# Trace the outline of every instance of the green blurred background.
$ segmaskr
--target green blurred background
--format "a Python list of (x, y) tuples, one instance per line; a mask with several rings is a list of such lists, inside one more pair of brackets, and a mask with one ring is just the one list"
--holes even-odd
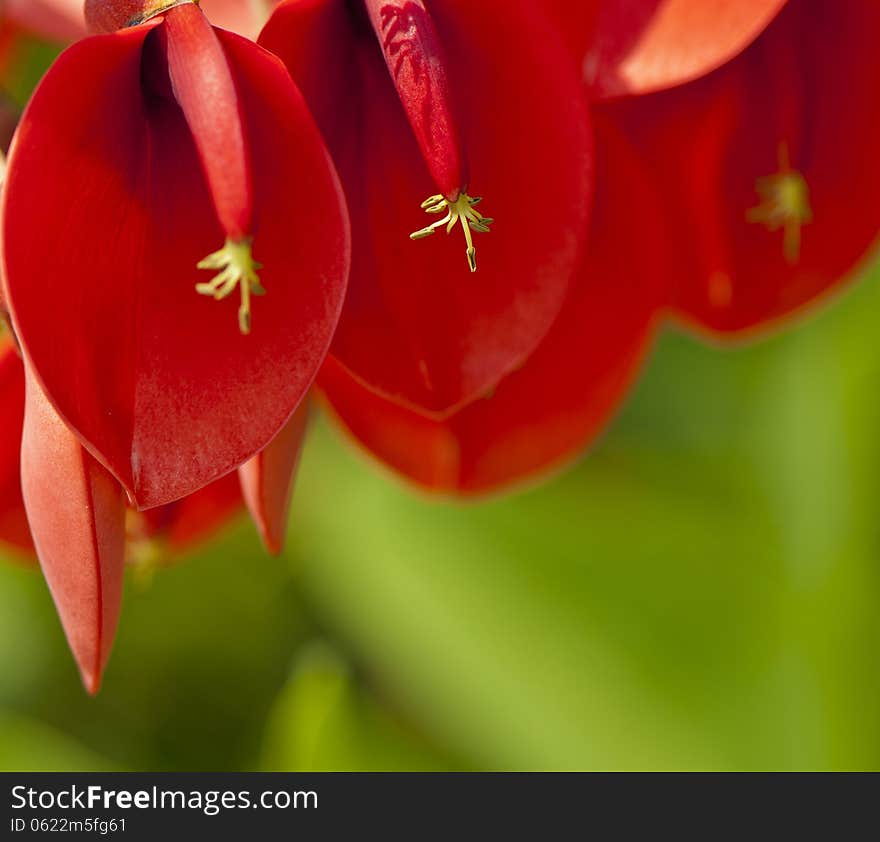
[(824, 769), (880, 767), (880, 349), (880, 267), (850, 292), (783, 336), (735, 351), (718, 351), (671, 331), (665, 332), (637, 390), (609, 432), (581, 464), (539, 487), (476, 506), (428, 501), (367, 461), (327, 420), (315, 425), (294, 502), (290, 547), (281, 559), (265, 558), (247, 521), (234, 525), (209, 546), (146, 582), (130, 576), (118, 640), (101, 695), (92, 700), (83, 692), (40, 573), (0, 563), (0, 769), (258, 770), (369, 769)]

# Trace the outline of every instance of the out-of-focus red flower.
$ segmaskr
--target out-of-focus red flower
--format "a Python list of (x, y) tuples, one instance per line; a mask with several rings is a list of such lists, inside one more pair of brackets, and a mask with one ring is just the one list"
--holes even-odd
[[(325, 148), (303, 102), (281, 63), (254, 44), (209, 24), (197, 6), (188, 2), (131, 29), (81, 40), (61, 55), (36, 91), (22, 119), (11, 148), (2, 212), (6, 298), (25, 357), (49, 400), (89, 450), (115, 475), (141, 509), (173, 501), (228, 473), (263, 449), (286, 424), (308, 389), (332, 337), (344, 295), (349, 252), (344, 200)], [(124, 4), (91, 3), (93, 24), (110, 27), (124, 21)]]
[(34, 34), (59, 43), (72, 42), (86, 35), (82, 0), (5, 0), (0, 7), (0, 14), (24, 27)]
[(581, 254), (591, 196), (590, 132), (578, 76), (540, 5), (491, 0), (475, 3), (458, 0), (299, 0), (279, 5), (259, 41), (282, 58), (301, 87), (333, 154), (348, 198), (353, 228), (353, 267), (348, 299), (332, 350), (336, 362), (367, 387), (404, 406), (440, 418), (481, 397), (524, 362), (544, 338), (567, 298)]
[(591, 99), (599, 100), (666, 89), (698, 78), (714, 70), (733, 58), (753, 41), (786, 4), (787, 0), (583, 0), (545, 0), (546, 8), (556, 19), (580, 67)]
[(674, 90), (602, 107), (639, 146), (653, 182), (664, 198), (663, 214), (654, 224), (665, 226), (678, 255), (672, 306), (686, 322), (717, 334), (742, 335), (787, 316), (846, 279), (875, 242), (880, 228), (880, 170), (875, 161), (880, 142), (880, 112), (872, 105), (880, 100), (880, 65), (874, 37), (880, 26), (880, 3), (792, 0), (761, 36), (738, 57), (709, 76)]
[(646, 175), (630, 145), (601, 114), (596, 122), (598, 171), (595, 204), (586, 256), (579, 270), (576, 283), (550, 333), (521, 369), (507, 376), (494, 391), (446, 419), (434, 420), (390, 402), (362, 386), (335, 360), (328, 358), (318, 380), (332, 409), (356, 439), (382, 461), (427, 489), (468, 495), (488, 492), (537, 476), (579, 455), (602, 429), (627, 392), (648, 349), (669, 276), (670, 258), (661, 230), (650, 225), (658, 211), (653, 195), (645, 189)]

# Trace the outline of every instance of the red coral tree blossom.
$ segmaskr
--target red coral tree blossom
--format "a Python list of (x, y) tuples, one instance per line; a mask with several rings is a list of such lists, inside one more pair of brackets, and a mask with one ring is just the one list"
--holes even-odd
[[(327, 399), (350, 432), (385, 463), (428, 489), (468, 495), (498, 490), (551, 469), (580, 453), (600, 432), (628, 392), (650, 345), (657, 317), (671, 285), (673, 260), (662, 226), (655, 224), (665, 209), (637, 149), (602, 111), (596, 113), (596, 192), (592, 222), (576, 230), (583, 245), (573, 267), (573, 282), (547, 334), (525, 360), (478, 399), (445, 415), (426, 411), (425, 403), (389, 399), (389, 392), (353, 358), (357, 340), (352, 327), (348, 354), (342, 336), (353, 316), (353, 305), (346, 310), (333, 351), (318, 379)], [(481, 7), (496, 20), (508, 16), (506, 34), (494, 37), (509, 55), (510, 44), (526, 44), (555, 68), (556, 76), (541, 76), (543, 90), (569, 92), (572, 78), (582, 100), (585, 81), (592, 100), (671, 87), (711, 71), (747, 46), (766, 26), (785, 0), (630, 0), (626, 2), (552, 3), (534, 5), (530, 19), (521, 9)], [(353, 13), (328, 0), (280, 6), (261, 37), (295, 72), (335, 152), (368, 168), (379, 159), (382, 173), (387, 169), (378, 137), (386, 120), (367, 123), (377, 140), (353, 150), (346, 145), (345, 118), (323, 102), (334, 99), (333, 70), (320, 72), (326, 51), (320, 46), (349, 22)], [(382, 35), (382, 20), (398, 20), (401, 4), (410, 10), (405, 22), (385, 50), (388, 66), (396, 80), (405, 56), (425, 50), (418, 25), (423, 16), (445, 22), (444, 35), (465, 24), (464, 4), (448, 0), (425, 0), (424, 4), (365, 3), (374, 30)], [(435, 116), (434, 102), (424, 104), (399, 79), (395, 84), (405, 113), (417, 130), (423, 112)], [(387, 91), (390, 85), (370, 76), (370, 84), (343, 95), (357, 102), (358, 114), (371, 112), (375, 90)], [(380, 297), (371, 278), (359, 275), (357, 239), (351, 294), (371, 301)], [(495, 120), (503, 107), (521, 124), (529, 124), (532, 112), (527, 99), (509, 99), (494, 107)], [(384, 218), (374, 226), (363, 252), (384, 255), (383, 241), (394, 228)], [(375, 67), (376, 61), (365, 57), (370, 28), (362, 24), (352, 65)], [(346, 189), (360, 198), (364, 186), (353, 165), (342, 169)], [(568, 149), (581, 138), (570, 130), (562, 143)], [(462, 85), (451, 92), (462, 99), (475, 96)], [(388, 258), (378, 257), (367, 265), (395, 266)], [(456, 55), (449, 63), (467, 67), (470, 61)], [(465, 123), (469, 138), (475, 137), (473, 125)], [(498, 229), (507, 214), (496, 212)], [(562, 106), (575, 117), (576, 105)], [(502, 67), (508, 56), (494, 56)], [(561, 224), (577, 226), (571, 217)]]
[[(332, 337), (344, 295), (349, 251), (344, 201), (326, 150), (294, 85), (278, 61), (249, 41), (210, 26), (196, 4), (186, 2), (131, 28), (79, 41), (60, 56), (36, 91), (13, 139), (2, 211), (6, 300), (27, 362), (57, 412), (142, 509), (171, 502), (228, 473), (263, 449), (288, 421), (309, 388)], [(88, 5), (93, 25), (112, 26), (130, 21), (130, 9), (97, 2)]]
[[(87, 689), (97, 691), (118, 621), (127, 532), (141, 548), (152, 538), (183, 545), (228, 511), (230, 479), (205, 486), (246, 461), (240, 473), (242, 491), (269, 549), (280, 550), (290, 485), (306, 422), (305, 396), (330, 341), (341, 306), (348, 267), (348, 230), (343, 198), (324, 145), (283, 65), (252, 43), (210, 26), (197, 6), (188, 2), (161, 11), (133, 28), (83, 40), (64, 53), (40, 85), (15, 134), (3, 196), (4, 294), (25, 359), (25, 405), (21, 449), (21, 487), (33, 542)], [(91, 4), (91, 23), (110, 26), (129, 21), (130, 7)], [(274, 303), (252, 320), (256, 294)], [(142, 510), (165, 504), (132, 519), (125, 497)]]
[(763, 33), (737, 57), (707, 77), (664, 93), (608, 105), (608, 114), (637, 145), (648, 166), (655, 189), (664, 197), (664, 212), (653, 224), (664, 227), (679, 256), (671, 303), (676, 314), (687, 323), (716, 336), (746, 336), (786, 318), (851, 277), (875, 243), (880, 229), (880, 170), (875, 161), (880, 144), (880, 118), (874, 105), (880, 98), (880, 72), (874, 36), (880, 26), (880, 5), (870, 2), (835, 2), (831, 0), (790, 0)]
[(590, 131), (586, 105), (580, 101), (578, 80), (538, 4), (452, 0), (307, 0), (280, 3), (260, 37), (260, 42), (282, 58), (301, 87), (337, 164), (349, 203), (353, 228), (353, 265), (348, 299), (332, 350), (335, 361), (376, 394), (439, 419), (482, 397), (527, 359), (547, 333), (569, 294), (582, 247), (591, 197)]

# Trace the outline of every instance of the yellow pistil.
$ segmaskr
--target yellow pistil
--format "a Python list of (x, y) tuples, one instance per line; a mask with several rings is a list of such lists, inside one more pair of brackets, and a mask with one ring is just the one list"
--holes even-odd
[(783, 228), (783, 253), (787, 262), (794, 265), (799, 260), (801, 247), (801, 227), (813, 220), (808, 185), (802, 174), (791, 168), (787, 144), (780, 143), (778, 153), (779, 171), (772, 175), (758, 178), (755, 187), (761, 199), (761, 203), (747, 212), (747, 221), (763, 223), (768, 230), (773, 231)]
[(444, 226), (448, 235), (460, 221), (467, 244), (467, 259), (471, 272), (475, 272), (477, 267), (471, 231), (482, 233), (489, 233), (489, 226), (495, 221), (491, 218), (485, 217), (475, 210), (475, 206), (483, 199), (479, 197), (471, 197), (462, 191), (455, 201), (450, 201), (440, 194), (429, 197), (421, 206), (427, 214), (439, 214), (446, 210), (446, 216), (433, 224), (410, 234), (412, 240), (422, 239), (431, 235)]
[(251, 329), (251, 295), (260, 296), (265, 294), (256, 271), (263, 267), (253, 259), (251, 239), (247, 239), (235, 241), (228, 238), (223, 248), (213, 253), (198, 263), (198, 268), (208, 270), (221, 270), (210, 282), (196, 284), (197, 293), (211, 296), (216, 300), (220, 300), (228, 296), (238, 285), (241, 295), (241, 303), (238, 313), (241, 334), (249, 334)]

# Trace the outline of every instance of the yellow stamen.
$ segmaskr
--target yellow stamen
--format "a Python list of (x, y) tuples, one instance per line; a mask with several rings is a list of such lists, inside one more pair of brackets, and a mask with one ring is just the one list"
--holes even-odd
[(748, 211), (746, 217), (748, 221), (762, 223), (770, 232), (783, 228), (783, 253), (787, 262), (794, 265), (799, 260), (801, 247), (801, 227), (813, 220), (808, 185), (802, 174), (791, 168), (787, 144), (780, 143), (778, 152), (779, 170), (775, 174), (758, 178), (755, 187), (761, 199), (760, 204)]
[(462, 191), (455, 201), (450, 201), (440, 194), (429, 197), (421, 206), (427, 214), (439, 214), (446, 210), (446, 216), (431, 225), (410, 234), (412, 240), (422, 239), (431, 235), (444, 226), (448, 235), (459, 222), (465, 235), (467, 247), (467, 258), (471, 273), (476, 271), (475, 249), (473, 243), (471, 231), (488, 234), (494, 219), (482, 216), (474, 207), (481, 201), (481, 197), (471, 197)]
[(199, 294), (212, 296), (215, 300), (220, 300), (228, 296), (238, 285), (241, 293), (241, 304), (239, 310), (239, 327), (242, 334), (250, 334), (251, 324), (251, 295), (258, 296), (264, 295), (265, 291), (260, 282), (257, 271), (263, 267), (252, 258), (252, 241), (248, 239), (235, 241), (228, 238), (223, 248), (213, 253), (198, 263), (198, 269), (221, 270), (210, 282), (197, 284), (196, 289)]

